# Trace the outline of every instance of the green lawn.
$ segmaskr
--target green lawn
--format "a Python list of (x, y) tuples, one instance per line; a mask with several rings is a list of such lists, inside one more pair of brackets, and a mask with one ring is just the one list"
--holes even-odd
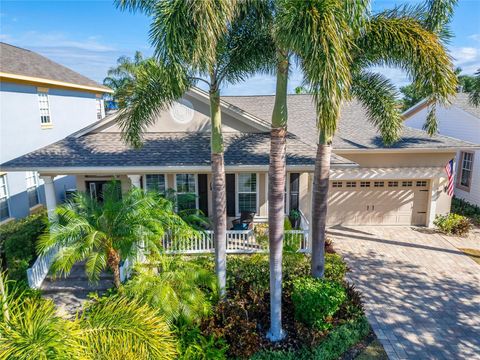
[(460, 248), (459, 250), (463, 251), (466, 255), (470, 256), (473, 260), (479, 264), (480, 264), (480, 250), (465, 248)]

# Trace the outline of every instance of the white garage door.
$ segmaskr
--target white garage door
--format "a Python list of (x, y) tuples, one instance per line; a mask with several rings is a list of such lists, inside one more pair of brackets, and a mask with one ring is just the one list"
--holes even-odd
[(380, 180), (376, 181), (330, 181), (328, 214), (327, 225), (425, 225), (428, 202), (429, 180)]

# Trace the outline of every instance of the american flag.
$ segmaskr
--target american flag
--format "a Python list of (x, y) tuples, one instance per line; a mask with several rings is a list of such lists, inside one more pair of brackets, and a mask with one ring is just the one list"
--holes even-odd
[(446, 174), (447, 172), (448, 180), (447, 193), (449, 196), (453, 196), (454, 190), (454, 159), (452, 159), (446, 164), (445, 168)]

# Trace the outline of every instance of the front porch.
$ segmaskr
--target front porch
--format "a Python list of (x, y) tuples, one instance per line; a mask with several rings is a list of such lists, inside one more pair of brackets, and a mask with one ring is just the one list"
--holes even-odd
[[(227, 173), (227, 217), (226, 250), (228, 254), (264, 253), (269, 251), (268, 230), (268, 177), (266, 171), (246, 172)], [(208, 216), (212, 206), (211, 177), (210, 173), (177, 173), (123, 174), (119, 175), (101, 174), (77, 174), (77, 190), (88, 193), (93, 197), (101, 198), (103, 185), (113, 180), (118, 181), (123, 193), (133, 187), (141, 188), (147, 191), (158, 191), (162, 193), (172, 189), (177, 198), (184, 196), (193, 200), (185, 209), (198, 209)], [(285, 228), (284, 249), (293, 252), (310, 252), (309, 219), (305, 213), (310, 211), (309, 187), (311, 187), (311, 176), (307, 173), (288, 172), (286, 177), (285, 202), (287, 218), (291, 210), (297, 211), (300, 216), (299, 224), (295, 229)], [(161, 240), (165, 254), (206, 254), (215, 252), (215, 234), (211, 229), (198, 231), (195, 236), (180, 238), (167, 233)], [(29, 286), (38, 289), (47, 275), (56, 251), (52, 251), (47, 254), (39, 256), (34, 264), (27, 272)], [(51, 217), (57, 204), (53, 187), (54, 174), (41, 173), (41, 177), (44, 181), (48, 213)], [(248, 229), (242, 230), (233, 229), (234, 220), (239, 218), (243, 212), (253, 212), (253, 224)], [(121, 270), (123, 279), (127, 278), (133, 263), (143, 259), (125, 259)]]

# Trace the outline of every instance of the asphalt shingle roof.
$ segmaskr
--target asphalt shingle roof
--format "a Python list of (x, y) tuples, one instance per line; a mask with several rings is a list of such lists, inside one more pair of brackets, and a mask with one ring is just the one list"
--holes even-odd
[[(343, 105), (337, 131), (333, 141), (333, 148), (337, 150), (388, 148), (384, 144), (378, 131), (369, 121), (365, 110), (360, 102), (354, 100)], [(318, 138), (316, 126), (316, 119), (315, 110), (311, 95), (302, 94), (300, 95), (289, 95), (287, 99), (288, 115), (288, 130), (304, 141), (312, 145), (316, 144)], [(438, 135), (431, 137), (424, 131), (408, 127), (404, 127), (401, 140), (389, 148), (439, 148), (472, 147), (473, 144), (445, 136)], [(274, 96), (223, 96), (223, 100), (250, 113), (267, 121), (271, 116), (274, 104)]]
[(4, 43), (0, 41), (0, 71), (6, 73), (33, 77), (64, 82), (79, 85), (108, 89), (108, 88), (64, 66), (52, 61), (41, 55), (32, 51)]
[(472, 105), (469, 101), (469, 95), (466, 93), (458, 93), (452, 102), (452, 106), (455, 106), (463, 110), (480, 119), (480, 107), (476, 107)]
[[(210, 166), (210, 133), (147, 133), (144, 137), (144, 146), (139, 149), (133, 149), (125, 144), (120, 133), (101, 132), (88, 134), (77, 138), (72, 136), (53, 144), (3, 164), (2, 168), (8, 169), (19, 168), (93, 167), (152, 166)], [(225, 143), (225, 165), (269, 165), (270, 133), (225, 133), (224, 137)], [(290, 135), (287, 140), (287, 165), (314, 165), (316, 148), (301, 141), (297, 137)], [(331, 164), (352, 164), (352, 162), (333, 154)]]

